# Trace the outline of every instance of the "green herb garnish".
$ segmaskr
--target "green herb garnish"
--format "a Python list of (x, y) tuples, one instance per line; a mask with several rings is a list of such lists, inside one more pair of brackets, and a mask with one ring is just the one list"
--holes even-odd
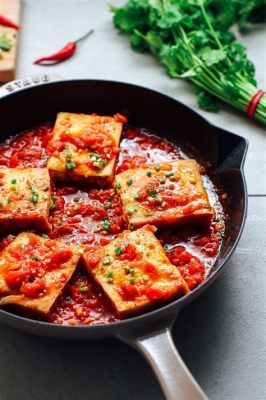
[(163, 184), (164, 182), (165, 184), (166, 180), (164, 177), (159, 177), (157, 178), (159, 182)]
[(155, 200), (156, 202), (161, 203), (162, 203), (162, 197), (160, 195), (156, 195)]
[(110, 284), (111, 283), (113, 282), (113, 273), (110, 271), (109, 270), (106, 274), (107, 280)]
[(123, 251), (122, 247), (116, 247), (114, 250), (115, 254), (118, 255), (122, 254), (123, 252)]
[(148, 189), (147, 192), (150, 196), (155, 196), (157, 192), (157, 190), (153, 189), (152, 190)]
[(76, 164), (72, 162), (73, 163), (69, 163), (65, 164), (66, 169), (70, 171), (74, 169), (76, 166)]
[(102, 263), (104, 265), (109, 265), (110, 263), (110, 258), (107, 256), (103, 258)]
[(30, 201), (35, 204), (38, 202), (39, 196), (39, 195), (35, 188), (32, 184), (29, 184), (29, 189), (30, 187), (31, 193), (32, 193), (30, 197)]
[(103, 230), (107, 232), (108, 232), (111, 224), (107, 219), (103, 222)]
[(90, 289), (86, 286), (81, 286), (80, 288), (79, 286), (79, 291), (82, 292), (86, 292)]
[[(241, 110), (246, 113), (249, 101), (257, 90), (257, 83), (254, 77), (255, 73), (254, 66), (247, 56), (245, 47), (236, 41), (234, 33), (229, 29), (237, 22), (241, 28), (248, 21), (265, 20), (265, 0), (259, 0), (207, 0), (128, 0), (127, 4), (119, 8), (113, 7), (115, 27), (128, 36), (133, 49), (139, 52), (151, 52), (165, 68), (170, 77), (188, 79), (195, 86), (199, 106), (208, 111), (216, 112), (220, 109), (217, 100), (221, 100)], [(254, 112), (254, 118), (266, 125), (266, 94), (260, 100)]]

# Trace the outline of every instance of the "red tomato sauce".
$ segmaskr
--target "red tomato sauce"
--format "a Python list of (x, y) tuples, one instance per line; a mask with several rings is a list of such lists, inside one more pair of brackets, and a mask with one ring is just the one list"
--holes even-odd
[[(122, 232), (126, 226), (122, 211), (122, 205), (119, 197), (113, 189), (94, 189), (82, 190), (72, 186), (63, 186), (53, 182), (53, 202), (50, 213), (49, 221), (53, 227), (48, 236), (53, 239), (59, 239), (70, 244), (82, 244), (90, 247), (95, 245), (105, 246), (117, 234)], [(194, 288), (206, 279), (219, 254), (225, 226), (223, 208), (220, 200), (227, 195), (221, 194), (202, 166), (201, 171), (203, 183), (208, 193), (210, 202), (216, 213), (216, 218), (208, 228), (185, 225), (170, 229), (159, 229), (155, 234), (165, 248), (170, 261), (176, 266), (186, 281), (190, 289)], [(84, 270), (79, 269), (74, 275), (50, 316), (49, 321), (58, 324), (101, 324), (113, 322), (117, 320), (111, 305), (101, 291)], [(125, 126), (122, 136), (116, 171), (118, 173), (128, 169), (178, 159), (184, 159), (188, 157), (180, 148), (164, 139), (158, 138), (147, 130)], [(5, 141), (0, 147), (0, 167), (45, 167), (48, 156), (47, 144), (50, 140), (53, 126), (51, 123), (45, 123)], [(3, 237), (0, 241), (0, 252), (9, 244), (9, 237)], [(135, 256), (134, 249), (130, 248), (126, 255), (130, 259)]]

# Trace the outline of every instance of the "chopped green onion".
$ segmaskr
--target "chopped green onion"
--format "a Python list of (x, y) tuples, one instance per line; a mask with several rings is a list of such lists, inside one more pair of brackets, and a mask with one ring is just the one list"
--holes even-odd
[(140, 195), (137, 193), (134, 194), (134, 199), (139, 200), (140, 199)]
[(103, 258), (102, 263), (103, 265), (107, 265), (110, 264), (110, 258), (107, 256)]
[(37, 203), (38, 201), (39, 196), (37, 192), (36, 192), (32, 194), (30, 198), (30, 201), (33, 203)]
[(110, 202), (105, 205), (104, 206), (104, 210), (106, 210), (106, 211), (112, 207), (112, 203)]
[(156, 171), (160, 171), (160, 166), (158, 165), (154, 165), (154, 168)]
[(165, 183), (166, 181), (167, 180), (163, 177), (161, 176), (157, 178), (160, 183)]
[(32, 256), (32, 260), (37, 261), (38, 260), (38, 256), (37, 255), (33, 255), (35, 256)]
[(121, 185), (120, 182), (116, 182), (115, 185), (116, 190), (117, 189), (121, 189)]
[(73, 163), (66, 163), (65, 165), (66, 169), (70, 171), (74, 169), (76, 166), (76, 164), (72, 162)]
[(173, 174), (174, 176), (174, 172), (167, 172), (166, 175), (168, 177), (172, 176)]
[(83, 287), (79, 287), (79, 291), (82, 292), (87, 292), (89, 290), (87, 286), (81, 286)]
[(131, 185), (133, 181), (131, 177), (130, 179), (127, 180), (127, 185), (130, 186)]
[(132, 215), (134, 213), (134, 209), (133, 209), (130, 207), (127, 208), (127, 213), (128, 215)]
[(149, 170), (146, 172), (147, 176), (150, 176), (148, 177), (152, 176), (152, 172), (153, 171)]
[(11, 203), (11, 200), (9, 196), (7, 199), (7, 202), (8, 204)]
[(129, 226), (129, 228), (132, 232), (134, 229), (134, 224), (130, 223)]
[(120, 247), (116, 247), (114, 250), (114, 251), (116, 255), (120, 255), (123, 251), (124, 250)]
[(11, 180), (12, 185), (13, 184), (16, 184), (17, 180), (15, 178)]
[(135, 278), (129, 278), (128, 281), (132, 284), (136, 283), (135, 282)]
[(153, 189), (154, 190), (150, 190), (148, 189), (147, 191), (150, 196), (152, 196), (156, 195), (157, 191)]
[(111, 224), (108, 220), (105, 220), (103, 223), (103, 230), (107, 232), (108, 232)]
[(113, 273), (110, 271), (106, 273), (107, 279), (108, 282), (111, 283), (113, 282)]
[(159, 195), (158, 194), (155, 198), (156, 202), (161, 203), (162, 203), (162, 197)]

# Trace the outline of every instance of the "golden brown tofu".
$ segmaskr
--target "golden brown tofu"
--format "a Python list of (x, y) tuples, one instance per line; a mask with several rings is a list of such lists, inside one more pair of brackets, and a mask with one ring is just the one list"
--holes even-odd
[(7, 169), (0, 169), (0, 232), (9, 232), (20, 231), (26, 229), (36, 229), (44, 231), (50, 231), (50, 226), (48, 220), (51, 197), (50, 179), (48, 170), (45, 168), (29, 168), (25, 169), (17, 168), (11, 168)]
[(115, 180), (114, 185), (120, 194), (122, 200), (124, 213), (127, 218), (130, 228), (133, 229), (144, 225), (148, 223), (158, 226), (165, 226), (169, 224), (177, 224), (189, 221), (205, 223), (210, 223), (214, 215), (214, 211), (210, 205), (207, 193), (203, 185), (199, 171), (199, 166), (195, 160), (179, 160), (171, 162), (164, 163), (147, 167), (127, 170), (115, 176)]
[(147, 226), (134, 231), (125, 231), (118, 237), (102, 248), (92, 249), (84, 253), (83, 258), (88, 271), (100, 286), (111, 301), (119, 317), (124, 317), (139, 313), (145, 309), (152, 306), (183, 295), (189, 291), (188, 287), (176, 267), (172, 265), (167, 257), (163, 248), (153, 233), (154, 227)]
[(53, 306), (76, 269), (77, 264), (80, 258), (80, 250), (78, 247), (70, 246), (54, 240), (48, 240), (34, 234), (22, 232), (18, 235), (13, 242), (8, 245), (3, 251), (0, 256), (0, 306), (11, 305), (21, 309), (28, 314), (38, 314), (43, 317), (48, 316)]
[(46, 165), (54, 177), (60, 180), (72, 180), (85, 183), (94, 183), (103, 186), (113, 181), (115, 167), (123, 125), (126, 119), (118, 113), (114, 117), (108, 116), (99, 116), (95, 114), (90, 115), (60, 112), (57, 116), (53, 132), (53, 137), (49, 144), (48, 149), (50, 156)]

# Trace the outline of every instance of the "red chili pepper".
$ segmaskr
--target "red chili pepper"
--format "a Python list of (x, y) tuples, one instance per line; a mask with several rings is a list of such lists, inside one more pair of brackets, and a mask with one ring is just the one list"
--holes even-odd
[(13, 28), (17, 30), (19, 30), (21, 28), (20, 25), (19, 25), (2, 14), (0, 14), (0, 24), (5, 26)]
[(48, 61), (49, 65), (52, 62), (54, 64), (58, 63), (64, 60), (69, 58), (75, 53), (77, 48), (77, 44), (82, 41), (94, 32), (91, 29), (88, 33), (77, 40), (69, 43), (60, 50), (59, 51), (48, 56), (43, 57), (38, 59), (33, 63), (36, 64), (40, 64), (45, 63), (44, 66)]

